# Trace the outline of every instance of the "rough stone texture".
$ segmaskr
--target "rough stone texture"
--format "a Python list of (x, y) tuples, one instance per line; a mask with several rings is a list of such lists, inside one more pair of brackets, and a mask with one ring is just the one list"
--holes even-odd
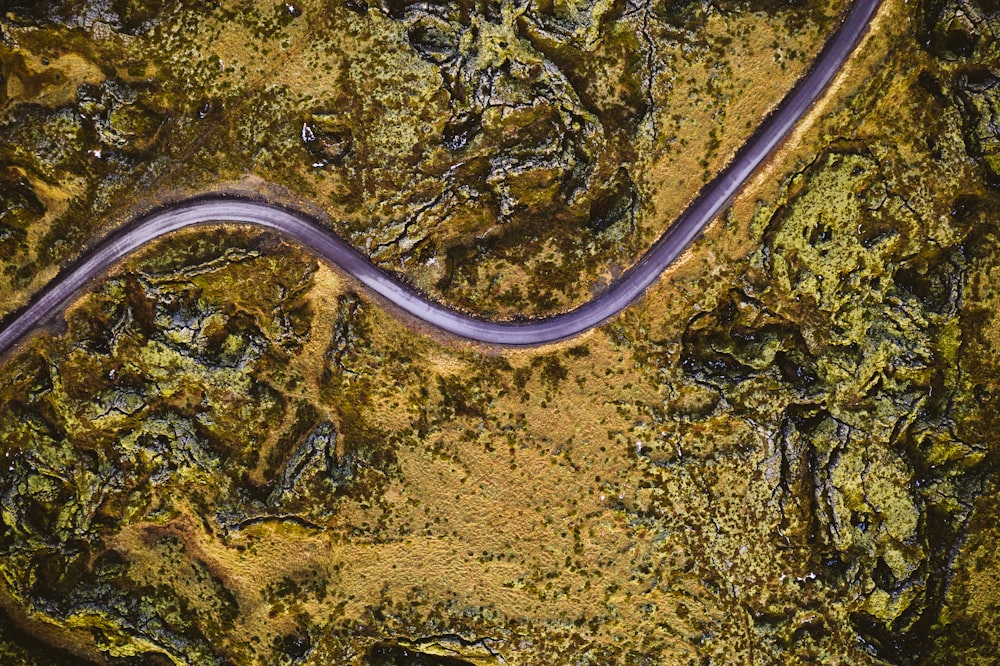
[[(725, 161), (801, 72), (841, 6), (833, 2), (758, 7), (644, 3), (372, 2), (63, 2), (15, 3), (0, 21), (0, 158), (8, 178), (22, 183), (34, 205), (31, 235), (0, 219), (0, 238), (13, 252), (1, 257), (5, 290), (23, 300), (41, 284), (44, 271), (73, 256), (90, 237), (121, 221), (130, 205), (150, 206), (149, 195), (168, 197), (216, 186), (253, 192), (262, 178), (270, 183), (268, 194), (294, 202), (304, 198), (336, 229), (387, 268), (401, 272), (421, 288), (455, 305), (504, 316), (550, 312), (580, 302), (603, 284), (610, 266), (628, 266), (690, 197)], [(659, 169), (690, 172), (687, 184), (658, 176)], [(788, 44), (776, 57), (772, 42)]]
[(685, 334), (685, 367), (753, 418), (760, 399), (750, 386), (763, 383), (774, 395), (787, 394), (768, 474), (778, 481), (774, 500), (782, 518), (778, 530), (789, 546), (809, 548), (821, 575), (856, 599), (851, 622), (879, 653), (896, 659), (920, 653), (939, 612), (951, 553), (979, 494), (988, 444), (979, 436), (967, 441), (955, 434), (951, 403), (961, 380), (959, 364), (964, 236), (961, 226), (948, 245), (928, 242), (945, 234), (929, 228), (905, 198), (893, 192), (877, 161), (863, 146), (847, 145), (826, 150), (793, 184), (791, 197), (767, 222), (746, 291), (735, 290), (717, 309), (696, 319)]
[[(502, 352), (440, 343), (416, 333), (300, 250), (238, 226), (188, 232), (159, 242), (80, 298), (60, 325), (33, 338), (0, 372), (0, 661), (30, 664), (388, 664), (992, 663), (998, 651), (996, 433), (1000, 427), (1000, 247), (995, 164), (997, 79), (992, 4), (925, 3), (913, 28), (876, 36), (879, 70), (857, 86), (844, 111), (822, 120), (821, 144), (745, 219), (730, 216), (703, 238), (689, 265), (709, 259), (711, 270), (675, 273), (602, 329), (553, 348)], [(302, 21), (314, 4), (55, 2), (16, 6), (4, 20), (0, 243), (10, 284), (30, 285), (39, 269), (78, 247), (96, 221), (81, 223), (136, 188), (181, 181), (176, 163), (190, 164), (190, 184), (243, 172), (226, 162), (254, 155), (253, 170), (305, 195), (354, 203), (360, 212), (341, 229), (374, 251), (407, 257), (401, 238), (441, 231), (429, 257), (467, 276), (498, 256), (463, 239), (485, 224), (517, 230), (562, 215), (589, 234), (627, 243), (616, 231), (652, 195), (637, 147), (681, 145), (688, 109), (669, 119), (648, 62), (650, 42), (682, 44), (697, 64), (720, 58), (718, 25), (806, 25), (808, 10), (766, 2), (635, 6), (628, 4), (363, 4), (350, 0), (310, 30), (346, 29), (338, 44), (393, 42), (381, 60), (413, 75), (405, 100), (371, 60), (331, 77), (346, 91), (367, 90), (380, 104), (351, 105), (336, 96), (310, 98), (281, 77), (303, 59), (323, 68)], [(527, 264), (523, 291), (574, 276), (565, 266), (564, 228)], [(205, 39), (227, 40), (221, 25), (256, 36), (254, 59), (205, 52)], [(462, 228), (443, 212), (463, 197), (492, 211)], [(497, 291), (463, 291), (455, 293), (500, 313), (522, 302)], [(163, 58), (151, 63), (141, 47), (145, 38), (165, 44)], [(119, 47), (121, 68), (96, 63)], [(270, 82), (229, 89), (226, 79)], [(421, 140), (426, 151), (393, 163)], [(66, 45), (52, 52), (48, 29)], [(365, 221), (376, 209), (399, 214)]]

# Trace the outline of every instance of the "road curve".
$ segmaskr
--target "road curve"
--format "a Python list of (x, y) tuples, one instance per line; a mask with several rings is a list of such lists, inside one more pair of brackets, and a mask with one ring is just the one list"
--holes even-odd
[(604, 292), (574, 310), (551, 317), (520, 322), (496, 322), (463, 315), (431, 301), (377, 267), (345, 241), (336, 236), (307, 214), (266, 203), (237, 197), (209, 195), (175, 203), (129, 222), (65, 269), (21, 310), (7, 317), (0, 333), (0, 355), (4, 354), (46, 318), (64, 306), (81, 289), (125, 255), (162, 236), (183, 228), (222, 222), (246, 223), (277, 231), (302, 244), (402, 310), (434, 328), (464, 338), (493, 345), (508, 346), (540, 345), (573, 337), (609, 319), (637, 299), (727, 205), (737, 191), (789, 133), (829, 84), (865, 33), (881, 0), (857, 0), (808, 72), (717, 177), (702, 189), (698, 196), (640, 260)]

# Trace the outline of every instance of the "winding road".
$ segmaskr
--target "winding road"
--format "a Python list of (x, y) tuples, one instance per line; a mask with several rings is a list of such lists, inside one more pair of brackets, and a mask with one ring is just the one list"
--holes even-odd
[(131, 221), (90, 250), (50, 282), (24, 308), (6, 318), (0, 334), (0, 354), (2, 356), (48, 317), (63, 308), (77, 292), (129, 253), (166, 234), (189, 227), (224, 222), (252, 224), (284, 234), (331, 263), (403, 311), (438, 330), (478, 342), (502, 346), (543, 345), (579, 335), (618, 313), (639, 297), (725, 207), (751, 175), (778, 146), (827, 87), (865, 33), (881, 0), (857, 0), (807, 73), (717, 177), (703, 188), (699, 195), (638, 262), (599, 295), (574, 310), (551, 317), (520, 322), (496, 322), (463, 315), (431, 301), (381, 269), (309, 215), (263, 202), (214, 194), (175, 203)]

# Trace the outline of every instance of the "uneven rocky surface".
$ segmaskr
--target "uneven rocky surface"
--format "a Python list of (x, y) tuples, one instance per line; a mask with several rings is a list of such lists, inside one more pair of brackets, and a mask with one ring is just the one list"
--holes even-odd
[(104, 2), (64, 1), (15, 3), (0, 21), (0, 177), (12, 184), (0, 232), (4, 291), (12, 296), (5, 311), (39, 287), (54, 266), (77, 253), (88, 240), (122, 220), (132, 208), (207, 188), (238, 190), (308, 205), (373, 258), (449, 304), (503, 316), (551, 312), (585, 300), (614, 272), (630, 265), (779, 100), (817, 51), (842, 6), (831, 1), (771, 5), (601, 2), (297, 2)]
[[(997, 8), (987, 3), (891, 3), (852, 84), (789, 158), (781, 183), (710, 228), (687, 261), (613, 322), (574, 341), (538, 350), (499, 351), (435, 340), (412, 330), (309, 254), (270, 236), (233, 226), (177, 234), (131, 259), (7, 360), (0, 373), (0, 660), (13, 663), (313, 664), (406, 665), (745, 663), (989, 664), (998, 652), (996, 416), (1000, 411), (1000, 239), (997, 235)], [(37, 64), (11, 43), (53, 28), (88, 45), (95, 30), (127, 45), (164, 29), (148, 3), (61, 3), (16, 9), (5, 20), (6, 129), (1, 242), (13, 295), (60, 252), (71, 254), (105, 210), (132, 188), (236, 174), (219, 155), (224, 136), (237, 156), (256, 144), (261, 174), (304, 196), (316, 195), (319, 175), (358, 189), (324, 194), (364, 206), (376, 188), (399, 189), (385, 210), (423, 199), (441, 234), (468, 234), (443, 212), (466, 194), (523, 237), (530, 220), (552, 220), (549, 264), (524, 261), (527, 280), (560, 280), (569, 219), (612, 239), (622, 210), (640, 210), (657, 171), (626, 152), (667, 141), (642, 78), (631, 80), (618, 57), (648, 56), (648, 42), (586, 59), (620, 43), (600, 35), (652, 34), (657, 21), (791, 18), (797, 12), (766, 3), (671, 7), (583, 6), (338, 5), (332, 15), (392, 27), (410, 66), (439, 82), (439, 152), (472, 172), (424, 178), (417, 155), (409, 191), (384, 159), (401, 124), (381, 124), (362, 137), (331, 103), (311, 100), (286, 136), (303, 171), (268, 171), (278, 143), (254, 142), (275, 119), (226, 110), (264, 104), (260, 97), (207, 99), (179, 121), (167, 69), (196, 61), (180, 38), (157, 64), (163, 71), (114, 83), (72, 54)], [(300, 28), (312, 6), (219, 4), (266, 42)], [(500, 255), (462, 255), (440, 237), (417, 247), (468, 276)], [(340, 224), (359, 241), (417, 233), (424, 221), (365, 227), (361, 217)], [(497, 292), (442, 288), (440, 293), (505, 312)], [(559, 199), (573, 182), (586, 183), (575, 205)], [(182, 174), (174, 150), (187, 150), (194, 166)], [(272, 88), (272, 109), (298, 97)], [(94, 156), (55, 136), (80, 136)], [(181, 3), (171, 17), (207, 10)]]

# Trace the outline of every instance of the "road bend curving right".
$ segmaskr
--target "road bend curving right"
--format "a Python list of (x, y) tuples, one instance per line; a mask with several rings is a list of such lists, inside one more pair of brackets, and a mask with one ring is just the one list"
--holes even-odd
[(106, 273), (121, 258), (156, 239), (177, 230), (211, 223), (238, 222), (274, 230), (291, 238), (340, 269), (406, 313), (443, 332), (473, 341), (500, 346), (526, 346), (547, 344), (576, 336), (611, 318), (637, 299), (670, 266), (724, 208), (759, 166), (775, 151), (830, 83), (865, 34), (881, 0), (857, 0), (833, 35), (829, 38), (812, 67), (716, 178), (705, 186), (694, 201), (640, 259), (602, 293), (573, 310), (550, 317), (512, 322), (497, 322), (462, 314), (428, 299), (391, 274), (373, 265), (369, 260), (306, 213), (247, 198), (217, 195), (208, 195), (180, 201), (133, 220), (81, 256), (40, 291), (25, 308), (7, 317), (0, 334), (0, 356), (7, 352), (48, 317), (65, 307), (68, 301), (92, 280)]

